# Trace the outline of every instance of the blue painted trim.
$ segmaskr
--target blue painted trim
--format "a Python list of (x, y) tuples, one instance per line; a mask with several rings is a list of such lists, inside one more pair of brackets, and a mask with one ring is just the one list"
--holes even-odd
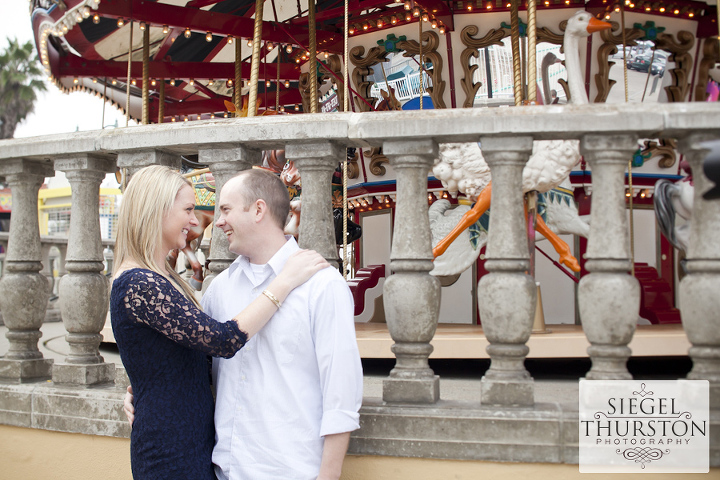
[[(348, 186), (348, 190), (359, 188), (373, 187), (376, 186), (394, 185), (397, 183), (396, 180), (387, 180), (389, 181), (384, 181), (370, 182), (360, 183), (350, 186)], [(438, 181), (437, 177), (432, 176), (428, 176), (428, 181)]]
[[(661, 174), (633, 173), (633, 178), (650, 178), (659, 179), (680, 180), (686, 177), (681, 175)], [(586, 175), (592, 177), (592, 171), (584, 171), (586, 172), (578, 171), (574, 171), (569, 175), (572, 177), (580, 177)], [(629, 174), (625, 173), (625, 177), (627, 178)]]

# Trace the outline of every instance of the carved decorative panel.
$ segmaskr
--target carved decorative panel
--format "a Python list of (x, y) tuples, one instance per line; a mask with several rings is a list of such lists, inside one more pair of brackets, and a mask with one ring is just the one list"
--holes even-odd
[(705, 101), (707, 96), (706, 90), (709, 77), (709, 70), (713, 69), (718, 62), (720, 62), (720, 48), (717, 39), (712, 37), (709, 37), (704, 40), (702, 51), (703, 55), (699, 65), (697, 80), (694, 94), (693, 101)]
[(669, 71), (672, 79), (673, 83), (665, 88), (669, 102), (680, 102), (684, 101), (688, 94), (690, 87), (690, 79), (693, 66), (692, 56), (688, 53), (695, 44), (695, 38), (693, 34), (687, 31), (680, 31), (677, 35), (677, 41), (672, 35), (663, 33), (659, 34), (655, 43), (657, 48), (670, 52), (671, 54), (667, 61), (675, 61), (675, 68)]

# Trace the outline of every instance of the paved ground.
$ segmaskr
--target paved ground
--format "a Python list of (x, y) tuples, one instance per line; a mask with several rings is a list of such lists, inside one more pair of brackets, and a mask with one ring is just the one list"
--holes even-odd
[[(590, 369), (590, 360), (585, 359), (539, 360), (527, 360), (526, 365), (535, 380), (535, 398), (538, 403), (558, 402), (563, 403), (576, 403), (578, 394), (578, 380)], [(436, 374), (440, 375), (440, 386), (441, 398), (445, 400), (480, 401), (480, 380), (490, 364), (489, 360), (477, 360), (431, 360), (431, 366)], [(687, 357), (645, 357), (631, 359), (629, 367), (635, 378), (683, 378), (691, 368), (691, 363)], [(59, 362), (69, 353), (69, 347), (65, 339), (65, 329), (61, 322), (44, 323), (41, 329), (42, 336), (38, 345), (44, 356)], [(366, 397), (382, 397), (382, 382), (394, 365), (394, 360), (364, 359), (363, 364), (365, 376), (364, 393)], [(106, 361), (120, 365), (121, 361), (116, 347), (112, 344), (101, 344), (101, 353)], [(8, 349), (8, 342), (4, 335), (8, 328), (0, 325), (0, 356), (5, 355)]]

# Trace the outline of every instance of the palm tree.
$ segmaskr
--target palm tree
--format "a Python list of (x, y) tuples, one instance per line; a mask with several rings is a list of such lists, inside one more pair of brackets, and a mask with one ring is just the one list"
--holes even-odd
[(33, 54), (33, 44), (29, 41), (21, 45), (16, 39), (8, 39), (8, 46), (0, 55), (0, 139), (12, 138), (17, 125), (27, 117), (33, 110), (37, 96), (37, 92), (44, 91), (48, 88), (41, 77), (42, 73), (37, 56)]

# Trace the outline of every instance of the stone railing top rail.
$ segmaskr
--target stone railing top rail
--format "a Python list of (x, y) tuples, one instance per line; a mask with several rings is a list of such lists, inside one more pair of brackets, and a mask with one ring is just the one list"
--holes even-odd
[[(67, 244), (69, 238), (61, 236), (57, 236), (41, 235), (41, 243), (50, 244), (62, 245)], [(10, 237), (8, 232), (0, 232), (0, 242), (8, 242)], [(102, 239), (102, 246), (114, 246), (115, 241), (110, 239)]]
[(385, 140), (405, 140), (433, 138), (440, 142), (476, 141), (482, 136), (506, 136), (529, 135), (537, 139), (563, 139), (578, 138), (587, 134), (614, 134), (633, 133), (641, 137), (673, 136), (694, 133), (720, 134), (720, 104), (699, 102), (674, 104), (607, 104), (531, 106), (523, 108), (462, 109), (361, 113), (340, 113), (244, 118), (161, 124), (0, 141), (0, 160), (23, 159), (44, 161), (83, 154), (114, 157), (117, 153), (157, 149), (176, 154), (194, 154), (203, 149), (243, 146), (258, 149), (281, 148), (288, 144), (309, 143), (316, 141), (331, 141), (358, 146), (380, 145)]

